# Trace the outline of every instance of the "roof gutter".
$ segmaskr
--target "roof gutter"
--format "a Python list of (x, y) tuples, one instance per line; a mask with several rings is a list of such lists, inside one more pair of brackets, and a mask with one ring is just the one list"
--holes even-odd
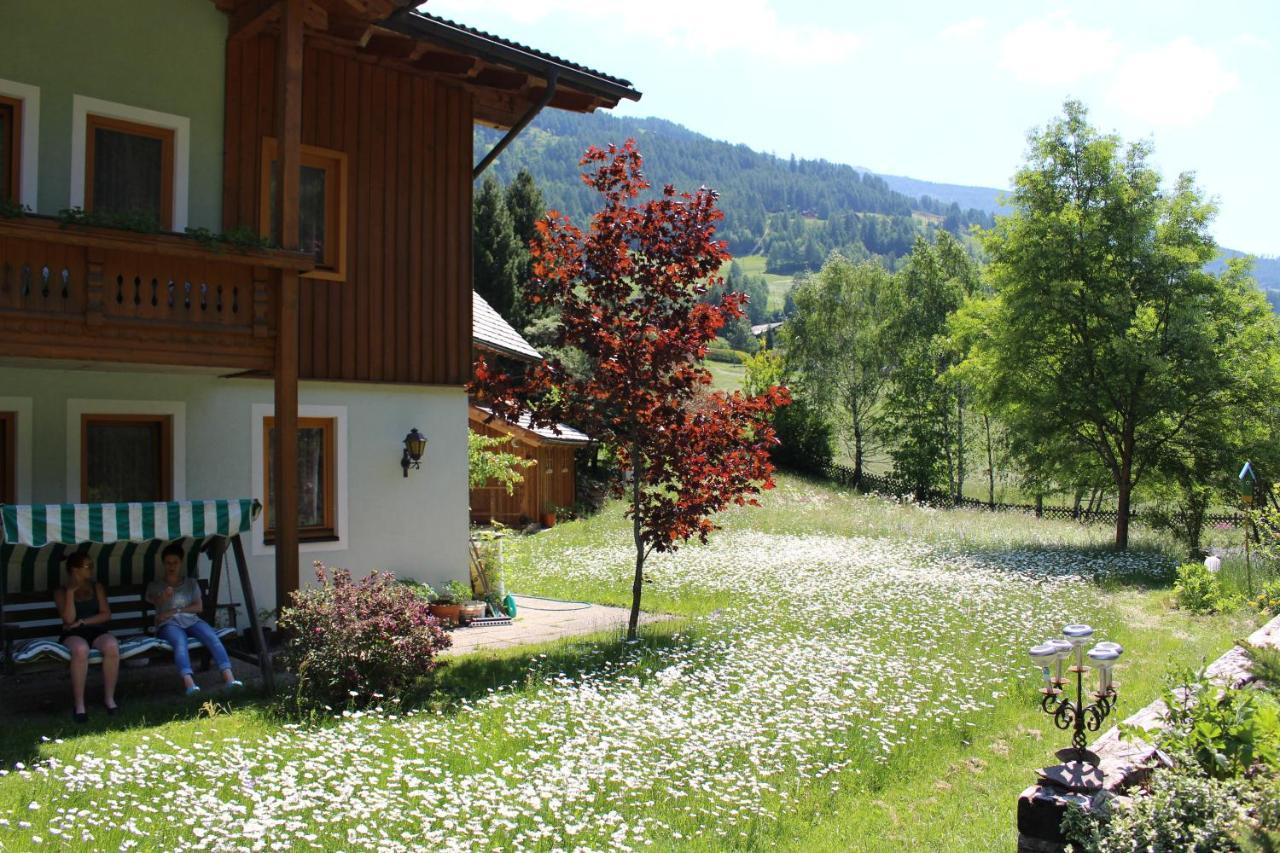
[(595, 73), (534, 54), (517, 46), (499, 41), (485, 35), (467, 31), (458, 25), (406, 9), (403, 14), (394, 14), (379, 25), (412, 38), (432, 40), (468, 54), (523, 70), (534, 75), (546, 77), (554, 70), (562, 71), (565, 85), (605, 98), (639, 100), (640, 93), (632, 89), (629, 82), (601, 76)]
[(477, 179), (498, 156), (533, 120), (550, 102), (556, 94), (559, 77), (559, 68), (552, 68), (547, 77), (545, 90), (541, 98), (527, 110), (524, 114), (508, 131), (473, 169), (473, 180)]

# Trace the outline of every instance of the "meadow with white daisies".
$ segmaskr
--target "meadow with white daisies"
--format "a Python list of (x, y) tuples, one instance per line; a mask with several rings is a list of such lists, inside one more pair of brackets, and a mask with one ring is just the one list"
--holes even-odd
[[(1, 734), (5, 764), (0, 782), (0, 843), (6, 848), (274, 850), (522, 850), (721, 849), (783, 846), (797, 849), (1008, 848), (1013, 837), (1013, 800), (1062, 739), (1036, 707), (1036, 675), (1025, 661), (1025, 649), (1070, 621), (1085, 620), (1128, 648), (1121, 681), (1122, 713), (1153, 699), (1167, 672), (1218, 655), (1248, 626), (1243, 617), (1192, 617), (1171, 609), (1167, 587), (1175, 553), (1153, 538), (1125, 555), (1105, 549), (1110, 531), (1030, 518), (912, 508), (785, 476), (760, 508), (729, 512), (710, 544), (650, 558), (646, 605), (683, 617), (647, 627), (643, 640), (628, 647), (616, 635), (455, 660), (446, 670), (437, 699), (409, 711), (392, 707), (322, 719), (290, 720), (251, 700), (198, 715), (195, 706), (133, 709), (127, 725), (78, 733), (47, 722)], [(597, 516), (507, 543), (508, 586), (520, 592), (620, 604), (629, 600), (630, 531), (616, 506)]]

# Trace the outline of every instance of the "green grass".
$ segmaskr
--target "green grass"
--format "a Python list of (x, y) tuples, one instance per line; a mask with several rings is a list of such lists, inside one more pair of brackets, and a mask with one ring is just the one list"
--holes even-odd
[(742, 268), (744, 273), (762, 275), (765, 279), (769, 289), (769, 298), (767, 307), (769, 311), (780, 311), (784, 308), (786, 294), (793, 285), (793, 275), (780, 275), (765, 272), (767, 258), (762, 255), (745, 255), (734, 258)]
[[(1069, 620), (1084, 619), (1125, 646), (1120, 712), (1130, 713), (1155, 697), (1168, 671), (1217, 657), (1258, 621), (1248, 614), (1196, 618), (1170, 608), (1171, 545), (1140, 528), (1129, 556), (1107, 551), (1110, 530), (1026, 517), (903, 506), (786, 475), (759, 507), (728, 511), (710, 544), (650, 558), (644, 603), (679, 618), (647, 627), (640, 643), (627, 646), (615, 633), (455, 659), (443, 672), (437, 697), (419, 711), (292, 721), (252, 696), (235, 700), (227, 712), (199, 719), (198, 706), (133, 703), (119, 720), (96, 719), (86, 731), (45, 719), (0, 728), (0, 756), (10, 771), (0, 784), (0, 846), (21, 850), (41, 841), (112, 848), (131, 838), (161, 849), (191, 844), (198, 826), (211, 846), (249, 845), (258, 832), (296, 849), (437, 846), (529, 848), (657, 844), (661, 849), (1010, 849), (1016, 796), (1063, 741), (1035, 704), (1035, 678), (1022, 650)], [(558, 598), (628, 605), (632, 559), (629, 525), (615, 504), (602, 513), (505, 544), (509, 589)]]
[(742, 363), (734, 364), (723, 362), (707, 360), (703, 363), (712, 375), (711, 389), (715, 390), (732, 391), (742, 389), (745, 382), (745, 367)]

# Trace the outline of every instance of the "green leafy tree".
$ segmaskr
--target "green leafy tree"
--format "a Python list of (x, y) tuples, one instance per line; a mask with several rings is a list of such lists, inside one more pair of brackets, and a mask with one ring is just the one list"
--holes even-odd
[[(736, 260), (731, 262), (725, 281), (726, 291), (745, 293), (748, 297), (746, 308), (749, 324), (759, 324), (767, 322), (769, 314), (768, 309), (769, 294), (767, 281), (762, 275), (746, 273)], [(711, 298), (718, 298), (718, 294), (712, 294)]]
[(810, 403), (841, 412), (841, 421), (849, 426), (842, 437), (853, 460), (855, 483), (860, 479), (866, 455), (875, 445), (872, 435), (872, 414), (880, 401), (891, 359), (881, 339), (893, 288), (892, 276), (881, 265), (870, 262), (854, 263), (834, 253), (819, 272), (803, 280), (792, 292), (795, 311), (783, 332), (788, 366), (800, 376)]
[(756, 354), (743, 359), (745, 370), (744, 391), (749, 395), (765, 394), (771, 387), (788, 387), (791, 394), (791, 404), (774, 410), (771, 417), (777, 441), (769, 450), (771, 461), (778, 467), (825, 476), (833, 460), (833, 445), (832, 428), (826, 416), (824, 407), (815, 403), (789, 373), (786, 361), (781, 352), (762, 347)]
[(518, 322), (523, 307), (519, 298), (521, 269), (529, 252), (518, 243), (508, 208), (497, 180), (487, 175), (474, 202), (473, 219), (473, 287), (502, 317), (518, 328), (524, 324)]
[(966, 422), (970, 395), (968, 384), (949, 372), (961, 359), (948, 331), (948, 319), (977, 289), (978, 269), (962, 245), (946, 231), (939, 231), (933, 244), (919, 237), (903, 269), (894, 277), (895, 285), (880, 341), (891, 360), (889, 378), (876, 426), (885, 435), (894, 464), (894, 475), (920, 498), (945, 485), (954, 497), (960, 497), (966, 475)]
[(1256, 345), (1274, 346), (1274, 322), (1263, 314), (1261, 296), (1238, 274), (1215, 276), (1203, 268), (1218, 252), (1207, 229), (1215, 211), (1185, 173), (1164, 191), (1145, 142), (1124, 146), (1118, 136), (1101, 134), (1089, 124), (1083, 105), (1069, 100), (1062, 115), (1031, 136), (1027, 161), (1017, 174), (1008, 214), (984, 238), (994, 296), (981, 310), (987, 321), (968, 358), (978, 363), (988, 399), (1021, 447), (1056, 454), (1059, 467), (1070, 468), (1089, 457), (1109, 475), (1118, 500), (1115, 547), (1126, 549), (1135, 487), (1158, 474), (1178, 445), (1189, 441), (1200, 423), (1231, 402), (1230, 395)]
[(522, 470), (535, 464), (535, 460), (522, 457), (514, 453), (501, 449), (510, 443), (510, 438), (505, 436), (492, 436), (468, 431), (468, 475), (469, 488), (475, 489), (494, 483), (503, 487), (509, 496), (514, 494), (515, 487), (524, 481)]

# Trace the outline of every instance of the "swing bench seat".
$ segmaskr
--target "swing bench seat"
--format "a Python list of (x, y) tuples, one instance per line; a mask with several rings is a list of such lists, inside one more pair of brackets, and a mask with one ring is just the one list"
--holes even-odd
[[(71, 658), (70, 649), (57, 639), (61, 633), (61, 624), (56, 608), (48, 594), (9, 595), (0, 608), (4, 642), (0, 657), (6, 671), (12, 672), (15, 667), (51, 663), (65, 665)], [(154, 635), (154, 607), (143, 598), (145, 587), (141, 584), (108, 591), (108, 602), (112, 611), (111, 632), (118, 639), (121, 660), (142, 656), (172, 660), (172, 644)], [(220, 639), (238, 635), (236, 606), (232, 604), (208, 605), (201, 616), (214, 625), (216, 610), (225, 610), (231, 624), (214, 630)], [(91, 649), (88, 658), (89, 665), (101, 664), (102, 655), (98, 649)], [(188, 651), (204, 651), (203, 643), (188, 637)], [(208, 601), (208, 582), (199, 578), (202, 596)]]
[[(216, 627), (218, 610), (226, 610), (228, 625), (214, 630), (221, 639), (239, 634), (236, 603), (218, 603), (224, 558), (231, 550), (249, 622), (250, 650), (227, 650), (238, 657), (255, 658), (268, 692), (274, 688), (272, 663), (262, 636), (241, 535), (249, 531), (262, 506), (252, 498), (141, 503), (18, 505), (0, 503), (0, 670), (11, 675), (17, 666), (65, 666), (71, 657), (69, 649), (58, 641), (62, 629), (52, 593), (62, 581), (64, 556), (75, 551), (89, 555), (98, 580), (105, 585), (112, 616), (108, 629), (118, 640), (122, 660), (146, 656), (172, 659), (173, 646), (155, 635), (154, 608), (144, 598), (147, 582), (158, 575), (161, 549), (170, 541), (183, 544), (187, 574), (199, 582), (204, 603), (203, 620)], [(201, 654), (207, 669), (211, 655), (199, 641), (187, 637), (188, 649)], [(200, 558), (207, 557), (211, 568), (208, 580), (199, 576)], [(88, 663), (101, 664), (101, 652), (93, 648)]]

